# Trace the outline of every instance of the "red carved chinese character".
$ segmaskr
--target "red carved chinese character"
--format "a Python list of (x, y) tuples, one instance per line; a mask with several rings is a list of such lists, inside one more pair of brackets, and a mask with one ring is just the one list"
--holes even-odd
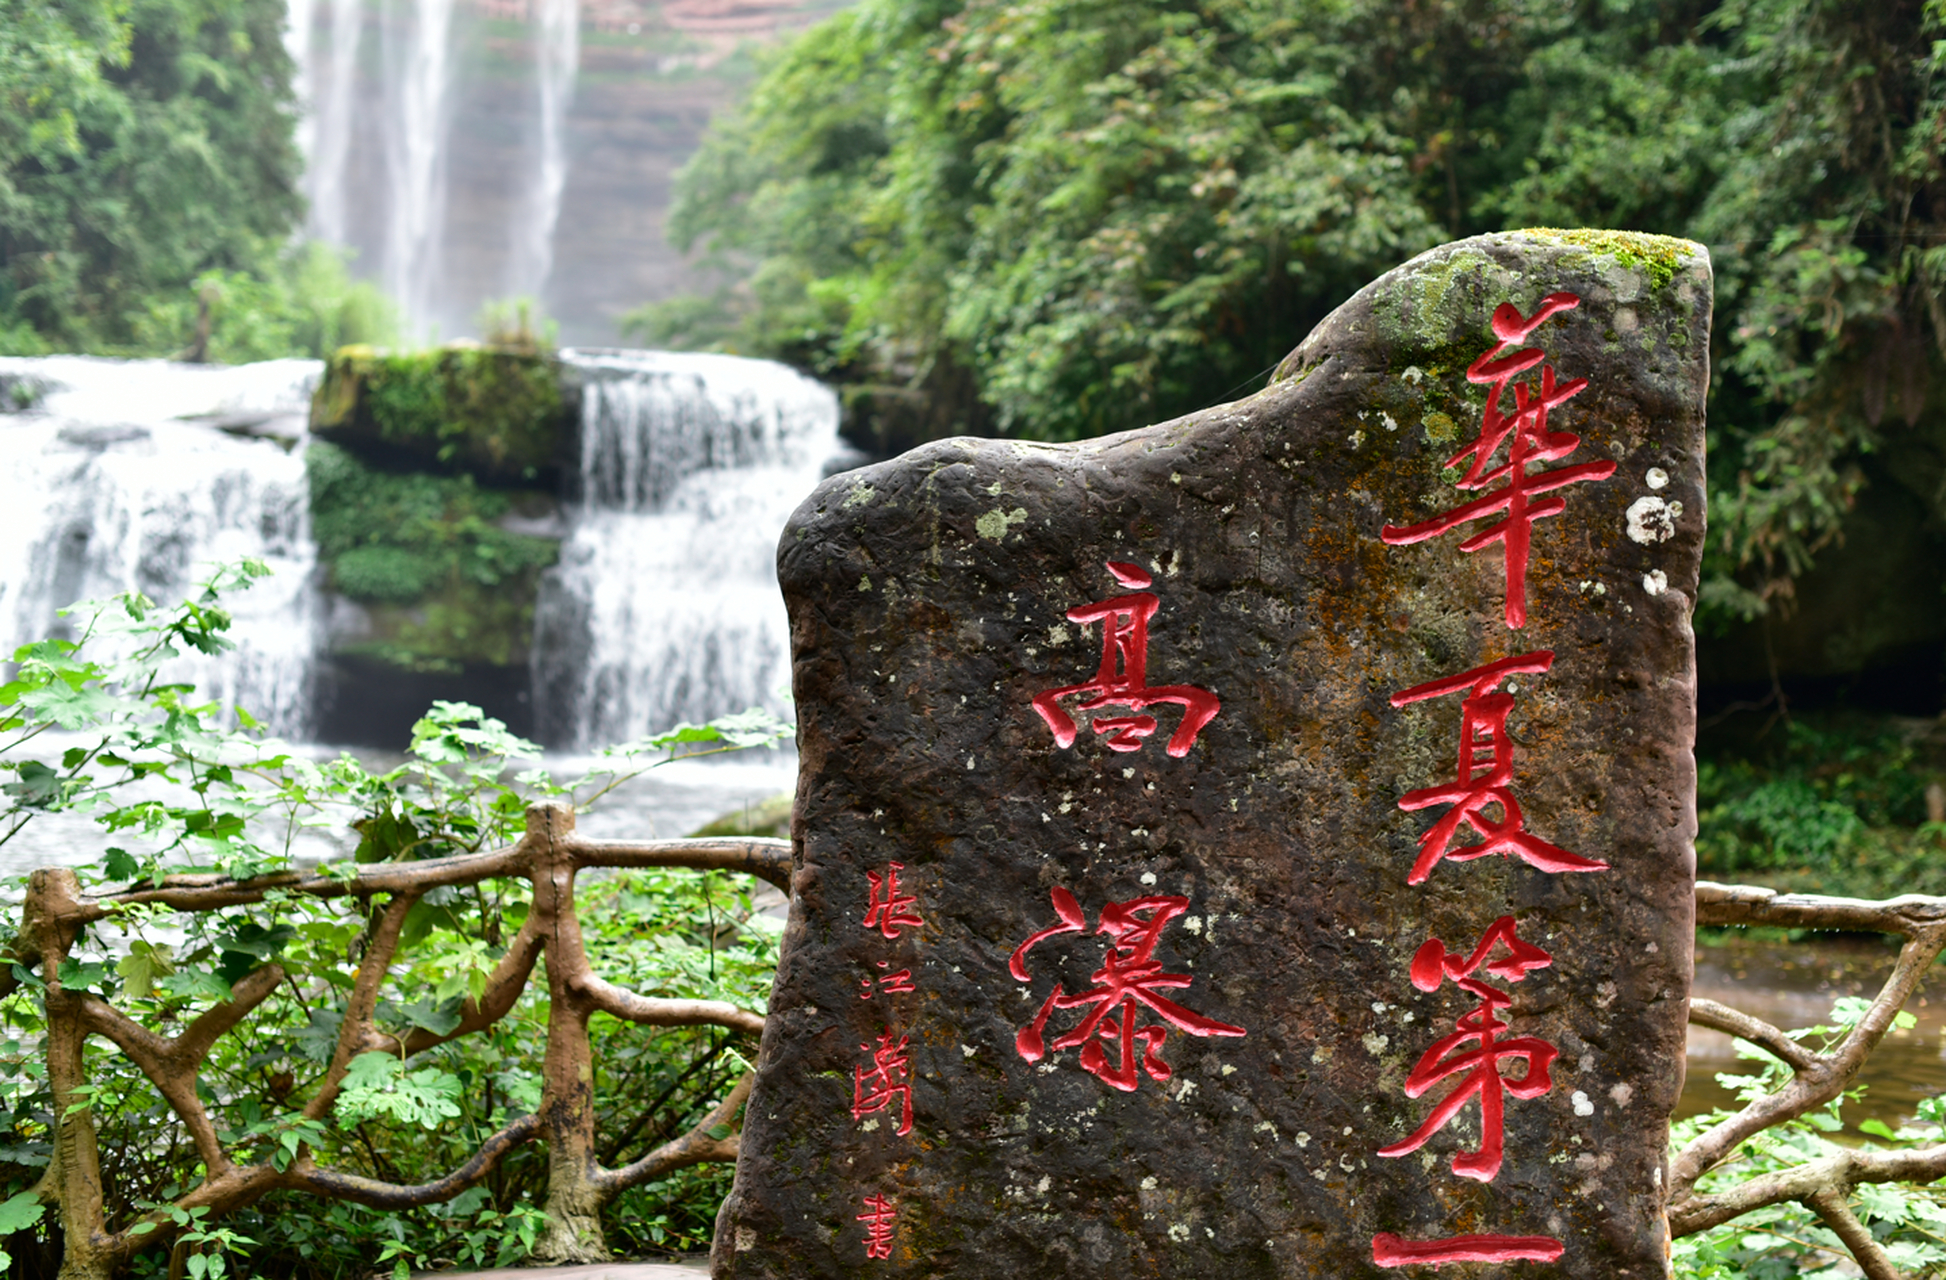
[(896, 1097), (902, 1102), (901, 1123), (896, 1132), (900, 1137), (909, 1134), (912, 1124), (911, 1090), (908, 1078), (909, 1066), (906, 1050), (909, 1037), (901, 1036), (894, 1042), (894, 1031), (889, 1030), (879, 1037), (876, 1049), (870, 1045), (859, 1045), (860, 1052), (873, 1054), (870, 1072), (863, 1066), (855, 1066), (854, 1104), (851, 1113), (856, 1121), (866, 1115), (887, 1109)]
[(866, 930), (878, 929), (888, 940), (897, 940), (903, 927), (919, 928), (925, 922), (909, 909), (916, 901), (916, 897), (900, 895), (898, 873), (904, 869), (904, 863), (890, 862), (884, 872), (865, 871), (871, 890), (863, 926)]
[[(1555, 655), (1550, 651), (1538, 651), (1505, 659), (1395, 693), (1390, 700), (1394, 708), (1466, 690), (1455, 783), (1412, 791), (1397, 801), (1400, 808), (1410, 812), (1440, 804), (1452, 805), (1419, 840), (1421, 851), (1407, 879), (1412, 884), (1423, 883), (1441, 860), (1466, 861), (1494, 854), (1516, 854), (1538, 869), (1552, 873), (1606, 870), (1607, 864), (1565, 851), (1525, 831), (1522, 809), (1512, 793), (1513, 753), (1506, 723), (1514, 704), (1513, 694), (1495, 691), (1502, 680), (1514, 674), (1547, 672)], [(1463, 822), (1484, 838), (1481, 844), (1453, 847)], [(1501, 812), (1497, 821), (1485, 813), (1496, 806)]]
[[(912, 993), (915, 989), (909, 968), (895, 972), (861, 979), (861, 1000), (869, 1000), (876, 991), (886, 994)], [(879, 961), (876, 966), (883, 969), (889, 968), (889, 962)]]
[(866, 1223), (865, 1249), (868, 1259), (885, 1259), (891, 1257), (892, 1239), (897, 1210), (893, 1201), (881, 1195), (863, 1197), (862, 1203), (866, 1212), (857, 1215), (857, 1220)]
[[(1083, 625), (1099, 621), (1104, 625), (1101, 666), (1092, 681), (1044, 692), (1031, 699), (1034, 707), (1048, 725), (1061, 749), (1071, 746), (1078, 731), (1074, 720), (1059, 704), (1060, 699), (1076, 693), (1094, 695), (1076, 706), (1076, 710), (1091, 712), (1111, 704), (1137, 712), (1149, 706), (1173, 702), (1183, 707), (1185, 714), (1165, 747), (1169, 756), (1185, 757), (1202, 729), (1220, 712), (1220, 702), (1212, 692), (1191, 686), (1146, 686), (1147, 627), (1159, 606), (1159, 596), (1145, 590), (1153, 580), (1134, 564), (1108, 561), (1107, 568), (1121, 584), (1136, 591), (1069, 610), (1067, 618)], [(1135, 752), (1158, 725), (1153, 716), (1137, 715), (1092, 718), (1093, 731), (1106, 736), (1106, 746), (1117, 752)]]
[[(1494, 1179), (1502, 1163), (1504, 1144), (1504, 1093), (1527, 1100), (1545, 1094), (1551, 1086), (1550, 1068), (1558, 1050), (1536, 1036), (1499, 1040), (1496, 1033), (1508, 1029), (1496, 1012), (1511, 1006), (1511, 996), (1471, 975), (1481, 968), (1509, 983), (1521, 981), (1529, 970), (1550, 966), (1551, 955), (1516, 936), (1514, 918), (1506, 915), (1491, 925), (1470, 957), (1448, 956), (1440, 939), (1431, 939), (1417, 951), (1410, 967), (1411, 983), (1421, 991), (1436, 992), (1447, 978), (1480, 999), (1480, 1007), (1456, 1020), (1457, 1032), (1439, 1040), (1427, 1050), (1408, 1076), (1404, 1091), (1414, 1099), (1450, 1076), (1466, 1073), (1461, 1083), (1438, 1103), (1419, 1129), (1405, 1140), (1376, 1152), (1383, 1157), (1400, 1157), (1417, 1150), (1476, 1094), (1481, 1102), (1481, 1145), (1478, 1151), (1456, 1155), (1450, 1164), (1454, 1174), (1486, 1182)], [(1498, 1064), (1515, 1058), (1526, 1065), (1521, 1079), (1507, 1079)], [(1498, 959), (1488, 960), (1499, 945), (1509, 953)], [(1453, 1052), (1470, 1043), (1479, 1047), (1465, 1052)]]
[[(1173, 1071), (1157, 1054), (1168, 1033), (1162, 1025), (1135, 1026), (1139, 1006), (1146, 1006), (1179, 1030), (1202, 1037), (1242, 1037), (1247, 1031), (1199, 1015), (1158, 994), (1159, 989), (1189, 987), (1192, 977), (1165, 973), (1152, 955), (1168, 922), (1188, 909), (1189, 899), (1178, 896), (1152, 896), (1104, 906), (1096, 932), (1112, 940), (1103, 964), (1090, 978), (1095, 988), (1068, 996), (1058, 983), (1031, 1025), (1017, 1032), (1017, 1050), (1028, 1063), (1042, 1059), (1048, 1047), (1058, 1050), (1080, 1045), (1080, 1065), (1110, 1086), (1127, 1093), (1139, 1087), (1136, 1042), (1142, 1045), (1140, 1067), (1158, 1082), (1167, 1082)], [(1029, 937), (1012, 954), (1008, 969), (1019, 982), (1031, 981), (1024, 961), (1030, 949), (1048, 937), (1086, 930), (1086, 917), (1072, 893), (1056, 887), (1050, 896), (1060, 922)], [(1078, 1027), (1045, 1046), (1042, 1033), (1053, 1010), (1094, 1007)], [(1104, 1050), (1103, 1045), (1119, 1046), (1116, 1061)]]
[[(1615, 461), (1592, 462), (1530, 473), (1530, 465), (1566, 458), (1580, 446), (1578, 434), (1548, 431), (1547, 414), (1589, 385), (1584, 378), (1558, 384), (1552, 366), (1543, 368), (1538, 392), (1524, 383), (1515, 387), (1515, 412), (1509, 417), (1500, 408), (1501, 393), (1515, 376), (1545, 362), (1545, 353), (1533, 347), (1502, 354), (1524, 340), (1552, 315), (1578, 306), (1579, 298), (1567, 292), (1547, 296), (1533, 316), (1524, 318), (1513, 305), (1504, 303), (1495, 310), (1490, 323), (1499, 342), (1468, 367), (1469, 382), (1490, 385), (1480, 435), (1445, 461), (1449, 468), (1471, 459), (1458, 488), (1478, 491), (1504, 479), (1504, 486), (1426, 522), (1406, 527), (1386, 525), (1381, 536), (1388, 545), (1405, 545), (1427, 540), (1470, 522), (1504, 512), (1503, 518), (1462, 541), (1459, 549), (1467, 554), (1498, 542), (1505, 546), (1505, 621), (1510, 628), (1521, 628), (1526, 620), (1525, 583), (1534, 521), (1563, 512), (1566, 502), (1558, 497), (1532, 501), (1535, 496), (1582, 482), (1605, 480), (1617, 470)], [(1511, 435), (1505, 464), (1491, 465), (1501, 445)]]
[(1424, 1241), (1408, 1241), (1389, 1233), (1379, 1233), (1372, 1238), (1373, 1260), (1378, 1266), (1387, 1268), (1469, 1261), (1486, 1262), (1529, 1261), (1553, 1262), (1565, 1252), (1560, 1241), (1542, 1236), (1467, 1235)]

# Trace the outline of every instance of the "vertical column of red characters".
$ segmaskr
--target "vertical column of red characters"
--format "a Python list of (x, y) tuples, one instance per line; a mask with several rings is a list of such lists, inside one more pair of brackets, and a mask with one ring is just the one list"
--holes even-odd
[[(1511, 638), (1527, 621), (1526, 576), (1534, 521), (1564, 511), (1562, 496), (1542, 497), (1575, 484), (1605, 480), (1617, 469), (1611, 460), (1547, 468), (1544, 464), (1569, 458), (1581, 444), (1579, 435), (1549, 428), (1548, 414), (1585, 389), (1586, 379), (1559, 381), (1543, 350), (1521, 345), (1552, 316), (1580, 305), (1572, 293), (1554, 293), (1529, 317), (1510, 304), (1498, 306), (1491, 321), (1496, 343), (1468, 368), (1468, 381), (1489, 387), (1480, 434), (1445, 461), (1445, 468), (1466, 467), (1456, 485), (1483, 494), (1417, 526), (1385, 526), (1381, 536), (1391, 546), (1417, 543), (1481, 521), (1458, 545), (1464, 554), (1500, 543), (1505, 561), (1505, 623)], [(1450, 1160), (1452, 1175), (1492, 1182), (1503, 1164), (1505, 1098), (1532, 1099), (1549, 1092), (1556, 1047), (1535, 1036), (1505, 1037), (1509, 986), (1552, 964), (1551, 955), (1519, 935), (1520, 922), (1510, 915), (1497, 919), (1474, 944), (1449, 953), (1440, 938), (1428, 939), (1418, 948), (1409, 970), (1411, 984), (1432, 993), (1449, 981), (1479, 1002), (1427, 1049), (1409, 1074), (1404, 1091), (1415, 1099), (1450, 1078), (1458, 1080), (1408, 1138), (1377, 1151), (1381, 1157), (1400, 1157), (1417, 1150), (1476, 1098), (1480, 1109), (1480, 1147)], [(1537, 650), (1509, 656), (1392, 694), (1394, 708), (1454, 696), (1461, 698), (1460, 736), (1454, 779), (1409, 792), (1397, 802), (1405, 811), (1445, 807), (1423, 836), (1407, 883), (1421, 885), (1445, 862), (1466, 862), (1489, 856), (1517, 857), (1543, 873), (1599, 872), (1606, 864), (1563, 849), (1529, 831), (1515, 789), (1513, 742), (1506, 727), (1523, 677), (1544, 677), (1555, 660), (1552, 651)], [(1372, 1238), (1373, 1261), (1383, 1268), (1465, 1261), (1555, 1261), (1564, 1252), (1560, 1240), (1540, 1235), (1468, 1234), (1419, 1241), (1381, 1232)], [(1513, 379), (1539, 366), (1537, 379), (1516, 384)], [(1475, 842), (1459, 844), (1464, 828)], [(1511, 411), (1502, 401), (1511, 385)]]
[[(892, 970), (897, 957), (875, 961), (875, 970), (861, 977), (859, 999), (883, 1002), (885, 1029), (874, 1042), (857, 1046), (862, 1058), (854, 1068), (854, 1099), (850, 1114), (863, 1131), (875, 1131), (883, 1124), (892, 1125), (895, 1136), (905, 1138), (912, 1129), (912, 1106), (904, 1002), (896, 999), (916, 991), (910, 966)], [(870, 892), (861, 926), (890, 944), (897, 942), (905, 931), (919, 929), (924, 923), (914, 910), (917, 898), (901, 892), (900, 873), (905, 869), (902, 863), (889, 862), (882, 870), (866, 872)], [(862, 1223), (865, 1254), (872, 1261), (891, 1257), (897, 1217), (896, 1199), (881, 1192), (863, 1196), (857, 1220)]]

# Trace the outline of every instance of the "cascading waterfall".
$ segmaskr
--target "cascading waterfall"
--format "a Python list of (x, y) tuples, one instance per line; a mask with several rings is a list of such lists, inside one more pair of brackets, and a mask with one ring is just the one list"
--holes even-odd
[(445, 211), (446, 140), (450, 119), (447, 103), (450, 75), (450, 39), (455, 0), (395, 0), (391, 19), (384, 28), (390, 118), (384, 136), (391, 207), (385, 249), (384, 285), (413, 328), (423, 330), (431, 316)]
[(591, 350), (563, 353), (583, 383), (580, 454), (581, 492), (557, 568), (545, 580), (537, 610), (533, 677), (537, 721), (547, 740), (576, 747), (619, 741), (756, 705), (780, 707), (789, 676), (788, 629), (775, 578), (775, 541), (791, 511), (809, 493), (839, 449), (837, 400), (829, 389), (778, 364), (725, 356)]
[(538, 121), (538, 163), (535, 181), (521, 205), (521, 219), (514, 232), (510, 293), (536, 298), (543, 296), (552, 266), (554, 237), (568, 172), (567, 119), (578, 71), (580, 0), (538, 0), (535, 6)]
[(233, 368), (61, 356), (0, 360), (0, 405), (31, 407), (0, 415), (0, 508), (8, 511), (7, 536), (0, 538), (0, 652), (73, 628), (56, 611), (73, 602), (137, 589), (166, 607), (191, 594), (213, 565), (253, 556), (271, 564), (273, 575), (224, 602), (234, 615), (235, 652), (213, 657), (190, 655), (172, 662), (167, 677), (195, 683), (203, 697), (239, 702), (283, 736), (301, 736), (307, 728), (319, 617), (303, 455), (294, 449), (321, 366), (315, 361), (284, 360)]

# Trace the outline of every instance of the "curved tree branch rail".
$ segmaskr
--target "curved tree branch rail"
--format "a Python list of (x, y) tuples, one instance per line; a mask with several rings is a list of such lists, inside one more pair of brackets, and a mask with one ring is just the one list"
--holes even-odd
[[(84, 895), (69, 869), (41, 869), (32, 875), (12, 960), (22, 971), (38, 968), (46, 987), (46, 1059), (55, 1112), (54, 1154), (36, 1192), (57, 1214), (65, 1235), (62, 1280), (105, 1280), (136, 1251), (167, 1241), (177, 1231), (167, 1206), (111, 1230), (105, 1218), (97, 1134), (88, 1108), (83, 1046), (89, 1034), (109, 1038), (144, 1073), (183, 1125), (205, 1169), (205, 1178), (172, 1206), (221, 1216), (282, 1188), (394, 1210), (448, 1201), (488, 1176), (507, 1153), (536, 1138), (548, 1143), (547, 1227), (535, 1255), (549, 1261), (605, 1261), (597, 1215), (602, 1205), (626, 1189), (695, 1163), (735, 1160), (738, 1137), (713, 1138), (710, 1131), (733, 1122), (750, 1089), (748, 1076), (697, 1126), (622, 1168), (605, 1169), (597, 1159), (589, 1019), (597, 1010), (633, 1023), (659, 1027), (713, 1025), (755, 1036), (763, 1017), (725, 1002), (647, 998), (612, 985), (590, 971), (574, 906), (574, 877), (583, 868), (677, 867), (750, 873), (788, 891), (790, 842), (756, 838), (605, 842), (577, 838), (571, 809), (541, 804), (527, 810), (525, 836), (510, 848), (462, 857), (374, 867), (350, 878), (284, 873), (241, 882), (217, 876), (174, 876), (159, 886), (99, 897)], [(486, 1139), (462, 1166), (432, 1182), (406, 1186), (319, 1166), (308, 1144), (284, 1165), (240, 1162), (197, 1092), (198, 1075), (213, 1046), (284, 982), (285, 970), (269, 962), (233, 984), (231, 999), (206, 1011), (170, 1039), (152, 1032), (90, 992), (63, 989), (59, 973), (82, 928), (138, 903), (191, 913), (260, 903), (270, 894), (365, 900), (390, 895), (360, 959), (329, 1065), (294, 1120), (318, 1122), (330, 1117), (353, 1059), (374, 1049), (406, 1058), (491, 1025), (511, 1011), (544, 953), (550, 1007), (540, 1106)], [(525, 878), (534, 890), (529, 914), (477, 997), (463, 1000), (458, 1025), (443, 1034), (417, 1028), (402, 1039), (374, 1025), (380, 993), (398, 948), (407, 911), (429, 890), (496, 878)], [(12, 970), (0, 977), (0, 996), (20, 985)]]
[(1672, 1159), (1668, 1214), (1673, 1237), (1705, 1230), (1767, 1206), (1793, 1200), (1817, 1214), (1847, 1247), (1869, 1280), (1902, 1280), (1888, 1253), (1849, 1209), (1849, 1196), (1860, 1183), (1931, 1182), (1946, 1176), (1946, 1142), (1895, 1152), (1849, 1151), (1756, 1177), (1723, 1191), (1700, 1195), (1695, 1188), (1701, 1177), (1733, 1156), (1743, 1141), (1824, 1105), (1848, 1089), (1946, 945), (1946, 899), (1911, 895), (1880, 902), (1812, 895), (1781, 894), (1765, 889), (1700, 882), (1696, 889), (1697, 923), (1880, 932), (1905, 938), (1894, 968), (1864, 1016), (1838, 1044), (1818, 1053), (1765, 1022), (1708, 1000), (1691, 999), (1690, 1022), (1739, 1036), (1766, 1049), (1792, 1068), (1793, 1078), (1783, 1089), (1754, 1100), (1695, 1139)]

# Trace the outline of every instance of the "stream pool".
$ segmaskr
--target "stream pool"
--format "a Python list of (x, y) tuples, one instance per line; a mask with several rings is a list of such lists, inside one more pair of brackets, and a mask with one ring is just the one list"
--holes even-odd
[[(1697, 946), (1694, 993), (1788, 1029), (1828, 1023), (1833, 1001), (1842, 996), (1874, 997), (1888, 975), (1897, 956), (1896, 939), (1836, 934), (1798, 943), (1752, 939), (1731, 934), (1727, 939)], [(1920, 1100), (1946, 1091), (1946, 986), (1936, 973), (1906, 1007), (1919, 1020), (1913, 1029), (1890, 1031), (1868, 1062), (1859, 1081), (1868, 1087), (1861, 1102), (1846, 1105), (1843, 1114), (1851, 1126), (1871, 1116), (1895, 1128), (1913, 1117)], [(1755, 1064), (1738, 1058), (1727, 1033), (1691, 1026), (1688, 1038), (1688, 1076), (1678, 1115), (1688, 1116), (1716, 1107), (1735, 1108), (1735, 1095), (1715, 1082), (1717, 1073), (1752, 1074)], [(1932, 992), (1941, 993), (1941, 1001), (1929, 1000)]]

